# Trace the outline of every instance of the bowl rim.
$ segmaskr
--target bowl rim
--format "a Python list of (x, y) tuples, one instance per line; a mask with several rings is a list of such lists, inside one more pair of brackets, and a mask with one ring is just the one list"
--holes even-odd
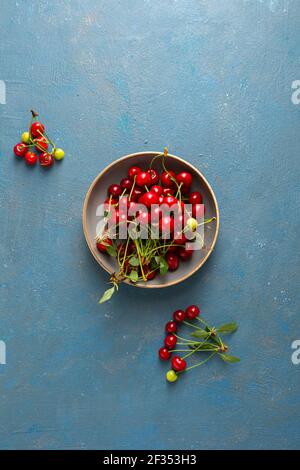
[[(141, 283), (134, 284), (127, 280), (121, 282), (134, 287), (145, 288), (163, 288), (172, 286), (182, 282), (191, 276), (201, 268), (207, 260), (213, 251), (216, 243), (219, 231), (220, 221), (219, 209), (216, 197), (212, 188), (202, 173), (193, 165), (182, 158), (172, 154), (168, 153), (168, 158), (170, 157), (186, 165), (198, 174), (202, 179), (206, 185), (212, 197), (216, 210), (216, 218), (215, 223), (216, 225), (214, 237), (210, 248), (204, 258), (189, 272), (179, 278), (162, 285), (161, 284)], [(138, 156), (149, 155), (153, 155), (153, 157), (160, 155), (163, 155), (163, 152), (151, 151), (142, 151), (123, 156), (115, 160), (105, 167), (93, 180), (85, 196), (82, 211), (82, 220), (83, 230), (86, 242), (94, 258), (103, 269), (111, 275), (112, 273), (110, 268), (97, 255), (95, 247), (90, 238), (87, 227), (87, 209), (90, 197), (95, 186), (104, 174), (117, 164), (124, 160), (130, 159)]]

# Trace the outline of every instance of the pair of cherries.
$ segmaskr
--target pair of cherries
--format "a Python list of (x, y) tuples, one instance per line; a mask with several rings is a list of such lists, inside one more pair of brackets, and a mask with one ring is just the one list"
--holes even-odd
[[(185, 309), (187, 310), (176, 310), (173, 314), (173, 320), (169, 321), (165, 326), (165, 330), (167, 334), (164, 341), (164, 347), (160, 348), (158, 353), (161, 360), (165, 361), (170, 359), (177, 342), (177, 338), (176, 334), (178, 327), (178, 325), (186, 320), (192, 320), (200, 314), (200, 310), (198, 306), (194, 305), (191, 305)], [(173, 371), (177, 372), (181, 372), (185, 370), (187, 365), (185, 360), (176, 354), (172, 359), (171, 363)], [(170, 376), (174, 376), (174, 374), (169, 374)]]

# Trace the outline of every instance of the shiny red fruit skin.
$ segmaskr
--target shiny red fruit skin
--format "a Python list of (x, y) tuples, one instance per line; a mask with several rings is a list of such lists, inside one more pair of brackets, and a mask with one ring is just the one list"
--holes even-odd
[[(106, 253), (107, 253), (107, 245), (106, 245), (103, 243), (97, 243), (96, 245), (99, 252)], [(112, 246), (112, 240), (108, 238), (106, 240), (105, 238), (105, 243), (111, 246)]]
[(38, 151), (43, 152), (47, 150), (48, 149), (48, 145), (47, 141), (45, 137), (41, 137), (34, 139), (35, 146)]
[(202, 194), (201, 196), (200, 192), (194, 191), (196, 192), (191, 192), (189, 196), (189, 201), (188, 199), (189, 204), (202, 204)]
[(31, 166), (36, 164), (37, 162), (38, 157), (37, 156), (34, 152), (28, 151), (25, 155), (25, 160), (27, 164), (27, 165)]
[(177, 325), (175, 321), (169, 321), (165, 326), (165, 331), (168, 333), (176, 333), (177, 331)]
[(171, 361), (172, 367), (176, 372), (182, 371), (186, 369), (186, 361), (178, 356), (174, 356)]
[(159, 180), (159, 175), (157, 171), (153, 169), (150, 169), (146, 172), (150, 175), (151, 181), (150, 185), (155, 185)]
[(174, 196), (175, 192), (175, 190), (171, 188), (167, 187), (169, 188), (163, 188), (162, 192), (163, 196)]
[(152, 204), (159, 204), (159, 198), (155, 193), (149, 192), (147, 192), (138, 200), (147, 207), (150, 208)]
[(172, 178), (176, 179), (176, 175), (174, 171), (171, 170), (167, 172), (163, 172), (161, 175), (161, 184), (165, 187), (169, 187), (171, 188), (176, 186), (176, 184), (173, 180)]
[(15, 155), (19, 157), (23, 157), (26, 153), (28, 150), (28, 146), (25, 144), (21, 142), (21, 143), (16, 144), (13, 149)]
[(182, 261), (186, 261), (190, 259), (191, 258), (193, 254), (193, 250), (188, 250), (184, 248), (180, 248), (178, 252), (178, 255)]
[(171, 349), (173, 349), (176, 345), (177, 340), (176, 336), (172, 334), (168, 334), (165, 338), (164, 343), (166, 348)]
[(135, 175), (137, 175), (137, 174), (142, 172), (141, 168), (137, 166), (133, 166), (128, 169), (128, 177), (132, 180), (133, 180)]
[(131, 196), (130, 200), (135, 202), (139, 200), (138, 199), (145, 193), (140, 189), (138, 188), (134, 188), (131, 194)]
[(181, 322), (185, 320), (185, 311), (178, 309), (180, 310), (176, 310), (173, 314), (173, 317), (174, 321), (179, 322)]
[(181, 232), (176, 232), (178, 233), (174, 233), (173, 239), (175, 243), (175, 244), (180, 245), (184, 245), (187, 241), (187, 239), (185, 235)]
[(115, 197), (119, 197), (122, 193), (122, 189), (120, 185), (117, 184), (113, 184), (109, 186), (108, 190), (108, 194), (113, 196)]
[(162, 196), (159, 196), (159, 204), (163, 204), (164, 196), (160, 195)]
[(174, 206), (172, 205), (177, 205), (178, 201), (174, 196), (168, 196), (164, 197), (163, 203), (167, 204), (170, 207)]
[(144, 273), (146, 277), (147, 281), (149, 281), (155, 278), (157, 273), (157, 272), (152, 270), (149, 266), (144, 266), (143, 269)]
[(187, 307), (185, 311), (186, 317), (190, 320), (194, 319), (196, 317), (200, 314), (200, 310), (198, 306), (194, 305), (190, 305), (192, 306)]
[(44, 133), (45, 129), (44, 125), (38, 121), (36, 121), (32, 123), (30, 130), (31, 135), (34, 137), (39, 137)]
[(179, 265), (179, 259), (177, 255), (173, 253), (168, 252), (165, 257), (169, 267), (169, 271), (173, 271), (177, 270), (177, 269)]
[(47, 153), (42, 153), (39, 158), (39, 162), (42, 167), (49, 167), (53, 165), (54, 163), (54, 157), (51, 155)]
[(137, 186), (142, 187), (146, 185), (146, 186), (150, 186), (151, 182), (151, 177), (149, 173), (145, 172), (140, 172), (142, 173), (138, 173), (136, 177), (136, 182)]
[(182, 172), (178, 174), (177, 173), (176, 179), (179, 185), (181, 183), (186, 187), (190, 187), (192, 183), (192, 175), (188, 172)]
[(120, 185), (123, 190), (125, 189), (129, 191), (131, 190), (133, 183), (133, 181), (129, 178), (123, 178), (120, 183)]
[(155, 185), (151, 187), (150, 192), (151, 192), (157, 195), (157, 196), (161, 196), (163, 192), (163, 188), (162, 187), (158, 185)]
[(161, 347), (159, 350), (159, 357), (160, 359), (165, 361), (169, 359), (171, 356), (171, 354), (169, 350), (165, 347)]

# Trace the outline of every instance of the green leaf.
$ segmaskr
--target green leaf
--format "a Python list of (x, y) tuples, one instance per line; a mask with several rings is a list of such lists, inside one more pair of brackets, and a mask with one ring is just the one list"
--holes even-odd
[(235, 332), (238, 328), (238, 327), (237, 323), (233, 322), (231, 323), (224, 324), (217, 328), (217, 332), (220, 333), (224, 334), (229, 333)]
[(107, 244), (106, 247), (107, 252), (110, 256), (115, 257), (117, 256), (117, 251), (115, 247), (113, 246), (111, 246)]
[(115, 291), (115, 287), (114, 286), (106, 290), (102, 296), (99, 301), (99, 304), (101, 304), (107, 301), (111, 298)]
[(132, 270), (129, 275), (130, 276), (128, 276), (131, 281), (135, 283), (136, 282), (138, 281), (138, 272), (133, 270)]
[(199, 329), (195, 330), (190, 334), (193, 336), (197, 338), (206, 338), (209, 334), (210, 333), (204, 330), (197, 330)]
[(240, 362), (240, 359), (238, 357), (232, 356), (228, 354), (222, 353), (217, 354), (219, 355), (224, 362), (231, 363), (235, 363)]
[(168, 264), (166, 260), (162, 257), (161, 256), (159, 264), (160, 274), (162, 275), (166, 274), (166, 273), (168, 270)]
[(132, 266), (139, 266), (140, 262), (139, 264), (139, 259), (136, 257), (131, 257), (129, 261), (129, 264)]

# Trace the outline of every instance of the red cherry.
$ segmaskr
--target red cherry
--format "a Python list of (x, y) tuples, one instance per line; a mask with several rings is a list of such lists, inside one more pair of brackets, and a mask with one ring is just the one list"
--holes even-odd
[(174, 356), (172, 359), (171, 364), (172, 362), (172, 368), (176, 371), (182, 371), (186, 369), (186, 361), (178, 356)]
[(23, 157), (26, 153), (28, 150), (28, 146), (26, 144), (22, 143), (19, 143), (15, 145), (13, 149), (15, 155), (19, 157)]
[(184, 248), (180, 248), (178, 252), (178, 254), (180, 258), (182, 261), (186, 261), (190, 259), (191, 258), (193, 254), (193, 250), (189, 250)]
[(177, 330), (177, 324), (173, 321), (169, 321), (165, 326), (165, 331), (168, 333), (175, 333)]
[(184, 311), (179, 309), (180, 310), (176, 310), (173, 314), (173, 317), (174, 321), (179, 322), (180, 322), (184, 321), (185, 317), (185, 313)]
[(112, 198), (107, 198), (104, 202), (104, 204), (111, 205), (111, 206), (119, 204), (118, 203), (118, 201), (116, 199)]
[(120, 183), (120, 185), (123, 190), (125, 189), (129, 191), (131, 190), (133, 183), (133, 181), (129, 178), (123, 178)]
[(122, 193), (122, 189), (120, 185), (116, 184), (113, 184), (109, 186), (108, 190), (108, 194), (113, 196), (116, 197), (120, 196)]
[(174, 219), (168, 215), (161, 217), (159, 224), (159, 227), (163, 235), (167, 236), (170, 232), (170, 234), (173, 233), (174, 229)]
[(184, 245), (187, 241), (187, 239), (185, 235), (180, 231), (175, 233), (174, 232), (174, 237), (173, 237), (175, 244), (180, 245)]
[[(159, 197), (154, 193), (150, 192), (146, 192), (139, 200), (139, 202), (145, 205), (146, 205), (146, 207), (150, 208), (152, 204), (159, 204)], [(143, 200), (140, 200), (141, 199)]]
[(149, 173), (145, 172), (141, 172), (137, 174), (136, 179), (136, 184), (140, 187), (146, 186), (150, 186), (151, 182), (151, 177)]
[(108, 238), (105, 239), (101, 241), (103, 242), (98, 242), (96, 245), (99, 252), (106, 253), (107, 253), (107, 245), (113, 246), (112, 245), (112, 240)]
[(164, 197), (163, 203), (167, 204), (170, 207), (174, 206), (172, 205), (177, 205), (178, 200), (173, 196), (168, 196)]
[(181, 183), (186, 187), (190, 187), (192, 183), (192, 175), (188, 172), (180, 172), (176, 177), (176, 179), (179, 185)]
[(149, 281), (155, 278), (155, 277), (157, 273), (157, 272), (153, 270), (147, 265), (143, 267), (143, 270), (146, 277), (147, 281)]
[(164, 341), (165, 347), (169, 349), (173, 349), (176, 345), (177, 339), (175, 335), (171, 334), (170, 334), (166, 336)]
[(204, 204), (199, 204), (201, 205), (193, 205), (192, 208), (192, 215), (195, 219), (199, 220), (204, 216), (206, 212), (206, 208)]
[(28, 165), (31, 166), (36, 164), (38, 158), (36, 154), (34, 152), (28, 151), (25, 155), (25, 160)]
[(158, 185), (155, 185), (151, 187), (150, 192), (151, 192), (157, 195), (157, 196), (161, 196), (163, 191), (162, 187)]
[(201, 196), (200, 192), (194, 191), (196, 192), (191, 192), (189, 196), (189, 201), (188, 199), (189, 204), (202, 204), (202, 194)]
[(129, 168), (128, 173), (128, 177), (132, 180), (135, 178), (133, 177), (137, 175), (137, 174), (142, 172), (141, 168), (137, 166), (133, 166)]
[(157, 171), (153, 169), (150, 169), (146, 172), (150, 175), (151, 181), (150, 185), (151, 184), (154, 185), (158, 182), (159, 178), (159, 175)]
[(179, 259), (177, 255), (173, 253), (168, 252), (166, 255), (166, 260), (168, 264), (169, 270), (169, 271), (173, 271), (177, 270), (177, 269), (179, 265)]
[(175, 190), (171, 188), (163, 188), (162, 193), (165, 196), (174, 196), (175, 192)]
[(178, 248), (176, 245), (171, 245), (173, 246), (169, 246), (167, 249), (167, 250), (169, 253), (173, 253), (177, 252)]
[(135, 201), (135, 202), (140, 198), (143, 193), (143, 191), (142, 190), (138, 188), (134, 188), (131, 194), (131, 198), (130, 199), (131, 201)]
[(171, 356), (171, 353), (170, 352), (167, 348), (163, 347), (162, 346), (159, 350), (159, 357), (160, 359), (166, 361), (164, 360), (168, 360)]
[(174, 181), (175, 178), (176, 180), (176, 175), (174, 171), (171, 170), (167, 172), (163, 172), (161, 175), (161, 184), (165, 187), (172, 187), (176, 186), (176, 183)]
[(163, 204), (164, 196), (160, 195), (162, 196), (159, 196), (159, 204)]
[(34, 137), (39, 137), (44, 133), (45, 129), (44, 125), (38, 121), (36, 121), (32, 123), (30, 130), (31, 135)]
[(48, 148), (48, 143), (46, 138), (42, 136), (41, 137), (34, 139), (35, 146), (38, 151), (43, 152), (47, 150)]
[(45, 152), (46, 153), (42, 153), (39, 158), (39, 162), (42, 167), (49, 167), (53, 165), (54, 161), (54, 157), (51, 155)]
[(196, 317), (200, 314), (200, 310), (196, 305), (192, 305), (188, 307), (187, 307), (185, 311), (186, 317), (190, 320), (194, 319)]

